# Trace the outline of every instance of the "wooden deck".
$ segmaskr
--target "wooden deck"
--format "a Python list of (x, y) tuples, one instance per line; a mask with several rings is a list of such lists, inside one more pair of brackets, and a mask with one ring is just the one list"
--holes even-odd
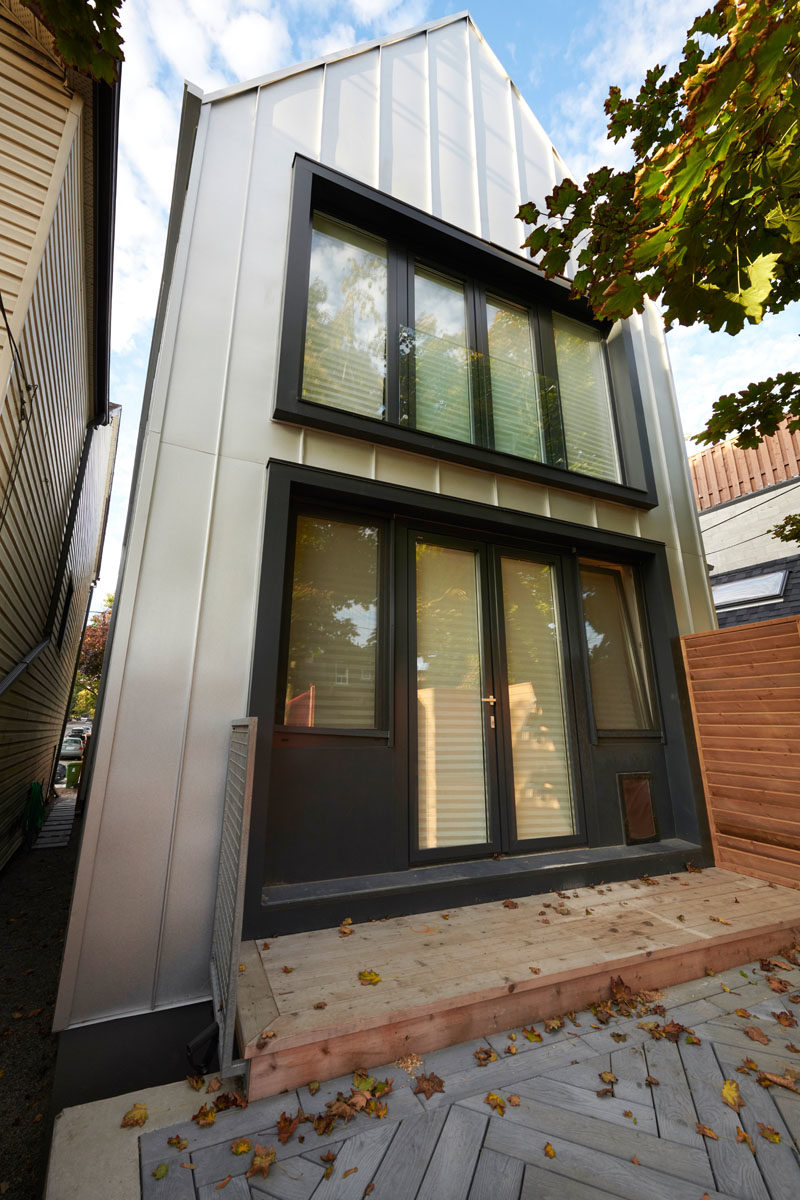
[[(800, 894), (795, 890), (712, 867), (700, 873), (687, 873), (569, 891), (519, 897), (514, 908), (506, 901), (354, 925), (349, 936), (333, 928), (243, 944), (237, 1013), (238, 1043), (251, 1062), (249, 1094), (251, 1101), (315, 1079), (330, 1079), (359, 1067), (372, 1067), (414, 1052), (423, 1054), (524, 1023), (576, 1010), (608, 995), (609, 978), (620, 974), (631, 988), (665, 987), (773, 953), (800, 935)], [(382, 981), (374, 986), (360, 983), (359, 971), (376, 971)]]

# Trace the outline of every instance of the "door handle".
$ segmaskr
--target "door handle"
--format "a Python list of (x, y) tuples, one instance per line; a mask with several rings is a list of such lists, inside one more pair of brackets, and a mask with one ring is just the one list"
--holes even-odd
[(482, 702), (485, 702), (493, 705), (496, 703), (496, 699), (493, 695), (489, 695), (491, 696), (481, 698)]

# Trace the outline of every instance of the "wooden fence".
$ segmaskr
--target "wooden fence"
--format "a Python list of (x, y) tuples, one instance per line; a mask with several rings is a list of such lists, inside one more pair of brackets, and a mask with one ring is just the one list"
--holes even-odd
[(722, 629), (681, 638), (717, 866), (800, 889), (800, 618), (794, 616)]

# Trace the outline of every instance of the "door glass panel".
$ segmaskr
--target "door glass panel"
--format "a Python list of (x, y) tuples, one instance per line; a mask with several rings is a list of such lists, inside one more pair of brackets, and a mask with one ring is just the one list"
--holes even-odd
[(602, 339), (596, 330), (554, 313), (553, 320), (560, 397), (567, 461), (570, 470), (616, 482), (621, 480)]
[(495, 449), (537, 461), (543, 460), (538, 380), (536, 375), (529, 312), (498, 300), (487, 299), (487, 314), (491, 402)]
[(384, 241), (315, 213), (313, 224), (303, 379), (303, 399), (374, 418), (384, 417), (385, 398), (387, 305), (387, 251)]
[(564, 704), (562, 657), (553, 569), (549, 565), (503, 557), (501, 561), (508, 682), (508, 701), (513, 768), (517, 835), (518, 839), (565, 837), (576, 832)]
[(415, 273), (415, 329), (413, 333), (415, 378), (414, 401), (414, 425), (418, 429), (466, 442), (474, 441), (472, 412), (470, 356), (467, 341), (465, 289), (462, 283), (417, 267)]
[(379, 531), (376, 527), (298, 515), (292, 591), (284, 723), (289, 726), (368, 729), (376, 727), (376, 683)]
[(419, 541), (416, 554), (418, 774), (418, 832), (420, 849), (487, 843), (488, 837), (485, 730), (486, 720), (482, 699), (481, 626), (478, 557), (475, 553)]
[(626, 566), (611, 567), (582, 563), (580, 570), (592, 697), (596, 727), (601, 730), (640, 730), (653, 728), (653, 711), (650, 699), (643, 630), (640, 619), (633, 570)]

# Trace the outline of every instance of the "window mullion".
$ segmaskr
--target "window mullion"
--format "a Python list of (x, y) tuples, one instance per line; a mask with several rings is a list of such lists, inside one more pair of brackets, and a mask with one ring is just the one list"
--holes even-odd
[(536, 355), (540, 373), (540, 395), (546, 452), (546, 461), (550, 465), (564, 468), (568, 467), (558, 385), (558, 376), (554, 334), (551, 313), (541, 306), (537, 306), (533, 313)]
[(402, 410), (401, 397), (401, 373), (399, 329), (405, 322), (404, 281), (405, 277), (406, 257), (405, 252), (390, 242), (388, 249), (387, 323), (386, 332), (386, 386), (384, 419), (389, 423), (395, 425), (399, 424)]
[(472, 380), (475, 438), (476, 444), (489, 449), (494, 448), (493, 423), (492, 418), (488, 347), (488, 335), (485, 288), (476, 282), (469, 284), (471, 296), (470, 312), (471, 316), (469, 333), (470, 347), (475, 353), (471, 375)]

